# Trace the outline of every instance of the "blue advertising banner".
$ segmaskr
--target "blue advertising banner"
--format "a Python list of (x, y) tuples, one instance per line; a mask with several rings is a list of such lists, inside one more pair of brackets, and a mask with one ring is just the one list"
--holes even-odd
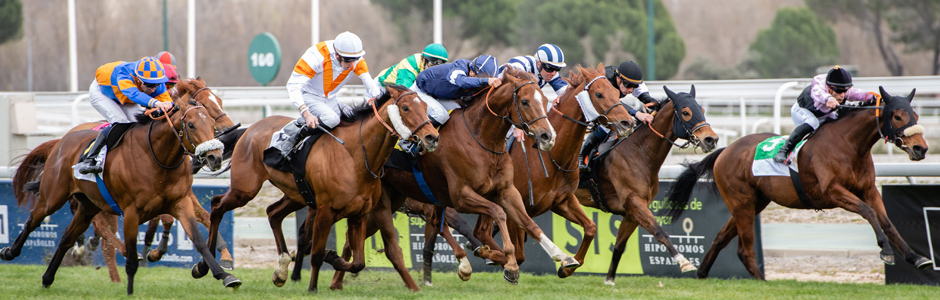
[[(0, 264), (46, 264), (55, 252), (63, 233), (71, 221), (73, 216), (67, 203), (63, 208), (45, 219), (40, 227), (30, 234), (22, 250), (21, 255), (12, 261), (0, 261)], [(27, 207), (17, 207), (10, 180), (0, 180), (0, 249), (10, 246), (23, 229), (23, 224), (28, 217), (30, 212)], [(192, 242), (179, 225), (179, 221), (175, 221), (169, 236), (169, 249), (160, 262), (147, 264), (151, 266), (157, 265), (162, 266), (188, 268), (201, 259)], [(194, 185), (193, 190), (205, 210), (209, 211), (211, 196), (225, 193), (229, 187), (217, 185)], [(223, 218), (220, 228), (220, 236), (226, 241), (229, 251), (234, 253), (233, 244), (233, 216), (230, 211)], [(138, 244), (138, 252), (143, 251), (143, 240), (147, 227), (147, 223), (143, 223), (136, 232)], [(86, 255), (94, 265), (104, 265), (100, 247), (92, 254)], [(118, 238), (123, 240), (125, 235), (123, 231), (123, 218), (119, 218)], [(154, 248), (161, 239), (163, 229), (160, 225), (154, 239)], [(125, 258), (118, 253), (116, 257), (117, 264), (124, 266)], [(200, 231), (204, 238), (209, 234), (206, 227), (199, 225)], [(93, 236), (93, 229), (90, 225), (84, 234), (88, 238)]]

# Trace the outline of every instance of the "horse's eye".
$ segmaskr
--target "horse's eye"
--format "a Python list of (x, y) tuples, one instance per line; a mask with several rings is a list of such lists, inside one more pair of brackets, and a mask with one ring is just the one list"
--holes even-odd
[(894, 119), (898, 121), (901, 121), (901, 116), (897, 115), (894, 115)]
[(401, 110), (405, 112), (407, 112), (411, 109), (407, 106), (401, 106)]
[(197, 102), (194, 100), (190, 100), (189, 103), (191, 105), (197, 105)]
[(521, 103), (524, 106), (529, 106), (529, 101), (527, 100), (522, 100)]
[(595, 94), (596, 98), (603, 98), (603, 94), (600, 92), (596, 92)]
[(688, 116), (691, 114), (687, 111), (683, 111), (683, 116)]
[(191, 121), (190, 123), (189, 121), (188, 126), (190, 129), (194, 129), (195, 127), (193, 123)]

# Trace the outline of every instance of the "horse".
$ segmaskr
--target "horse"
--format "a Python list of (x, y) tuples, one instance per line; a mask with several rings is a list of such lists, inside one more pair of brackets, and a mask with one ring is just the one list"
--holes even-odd
[[(376, 203), (381, 191), (379, 180), (385, 172), (383, 166), (399, 137), (406, 140), (414, 139), (431, 152), (438, 146), (438, 132), (430, 123), (426, 114), (427, 104), (413, 92), (399, 86), (393, 86), (370, 106), (358, 110), (355, 117), (335, 129), (335, 136), (340, 139), (358, 142), (344, 144), (318, 140), (310, 151), (306, 165), (306, 179), (315, 194), (316, 207), (311, 254), (312, 276), (308, 291), (317, 293), (317, 281), (320, 267), (325, 260), (338, 270), (359, 271), (364, 268), (364, 221)], [(262, 162), (261, 153), (268, 148), (272, 134), (294, 119), (281, 116), (271, 116), (250, 126), (236, 145), (232, 158), (231, 183), (230, 189), (225, 194), (213, 196), (209, 242), (212, 243), (218, 234), (218, 227), (224, 213), (246, 204), (258, 193), (264, 180), (268, 180), (283, 192), (285, 197), (302, 204), (306, 203), (296, 185), (292, 174), (273, 169)], [(332, 224), (345, 217), (350, 227), (350, 239), (357, 254), (352, 264), (336, 257), (335, 253), (329, 256), (325, 248), (329, 231)], [(276, 286), (282, 286), (286, 279), (286, 269), (279, 268), (275, 272), (273, 281)], [(418, 290), (406, 269), (398, 270), (411, 290)], [(204, 274), (205, 261), (194, 266), (194, 275)], [(279, 251), (281, 261), (290, 260), (289, 254), (285, 251)], [(389, 121), (394, 125), (394, 129), (388, 125)]]
[(695, 100), (695, 89), (693, 85), (689, 93), (676, 93), (666, 87), (664, 89), (668, 97), (663, 103), (657, 103), (660, 107), (651, 124), (643, 124), (630, 135), (619, 141), (610, 151), (608, 157), (598, 163), (597, 169), (601, 199), (595, 199), (587, 188), (579, 188), (576, 193), (581, 205), (598, 209), (623, 216), (614, 245), (610, 266), (604, 284), (613, 285), (618, 265), (626, 246), (627, 241), (639, 225), (654, 235), (656, 239), (666, 247), (683, 272), (695, 271), (695, 266), (676, 249), (670, 240), (668, 233), (660, 227), (649, 208), (657, 192), (659, 181), (658, 174), (661, 167), (677, 139), (684, 139), (688, 141), (683, 148), (691, 144), (707, 152), (714, 150), (719, 139), (705, 119), (704, 110)]
[[(554, 147), (545, 155), (527, 152), (526, 148), (532, 148), (533, 141), (526, 141), (510, 151), (514, 169), (514, 184), (521, 194), (527, 215), (532, 218), (551, 211), (584, 228), (585, 237), (574, 258), (582, 264), (598, 227), (583, 211), (575, 193), (579, 182), (578, 157), (583, 135), (588, 126), (581, 106), (575, 96), (583, 91), (588, 93), (594, 110), (600, 113), (600, 117), (590, 121), (596, 125), (608, 124), (622, 136), (629, 135), (633, 130), (635, 120), (630, 116), (619, 98), (619, 92), (605, 77), (603, 64), (599, 64), (596, 69), (585, 68), (578, 66), (567, 79), (570, 85), (566, 92), (558, 97), (548, 113), (548, 120), (557, 131), (557, 138)], [(499, 249), (492, 237), (492, 219), (482, 214), (478, 219), (474, 233), (484, 244), (494, 249)], [(521, 264), (525, 261), (524, 246), (525, 231), (516, 226), (509, 226), (509, 234), (513, 245), (517, 245), (515, 251), (517, 263)], [(559, 268), (558, 277), (564, 278), (572, 275), (576, 268)], [(545, 165), (552, 166), (544, 170), (537, 167)], [(436, 216), (431, 218), (436, 222), (440, 219)], [(501, 263), (497, 258), (494, 262)]]
[[(223, 159), (230, 157), (238, 133), (234, 131), (241, 125), (234, 123), (226, 114), (222, 108), (222, 99), (216, 96), (201, 77), (180, 80), (174, 88), (176, 92), (170, 93), (174, 100), (181, 99), (192, 99), (205, 107), (209, 116), (215, 120), (214, 130), (217, 137), (224, 144)], [(101, 213), (93, 219), (92, 225), (95, 229), (95, 237), (88, 241), (95, 241), (102, 237), (109, 243), (102, 243), (102, 253), (106, 265), (113, 282), (120, 282), (114, 252), (115, 248), (123, 254), (124, 245), (117, 237), (115, 233), (118, 220), (116, 215)], [(168, 235), (174, 220), (172, 216), (164, 214), (155, 218), (148, 223), (148, 228), (145, 235), (143, 252), (149, 262), (158, 262), (168, 250)], [(221, 252), (221, 265), (227, 269), (232, 269), (234, 262), (225, 242), (221, 239), (216, 248)], [(201, 205), (198, 200), (193, 203), (198, 222), (209, 228), (209, 214)], [(162, 222), (164, 229), (163, 238), (156, 249), (149, 251), (158, 225)], [(100, 126), (106, 122), (100, 121), (83, 123), (69, 130), (69, 132), (90, 129)], [(205, 164), (196, 160), (192, 165), (194, 174)], [(107, 231), (98, 229), (99, 225), (111, 228)], [(89, 248), (91, 244), (75, 246)]]
[[(512, 185), (513, 167), (506, 150), (505, 137), (512, 124), (522, 129), (544, 150), (550, 149), (555, 141), (555, 131), (546, 119), (544, 104), (547, 100), (536, 83), (534, 75), (509, 67), (504, 74), (502, 84), (495, 88), (484, 88), (478, 91), (471, 101), (451, 113), (451, 121), (440, 127), (442, 138), (437, 151), (418, 157), (418, 166), (424, 173), (424, 178), (438, 202), (459, 212), (490, 215), (498, 222), (498, 226), (506, 232), (507, 218), (525, 227), (527, 233), (537, 240), (553, 260), (561, 262), (563, 269), (580, 265), (575, 259), (561, 251), (526, 214), (519, 191)], [(379, 205), (372, 214), (389, 221), (393, 210), (402, 204), (406, 197), (427, 203), (433, 203), (421, 190), (412, 172), (389, 168), (383, 182), (383, 197), (389, 197), (388, 205)], [(503, 250), (509, 261), (504, 265), (504, 279), (513, 284), (518, 284), (519, 272), (509, 235), (503, 234)], [(383, 237), (389, 235), (391, 239), (385, 238), (386, 250), (397, 247), (397, 236), (391, 222), (376, 222), (383, 232)], [(343, 272), (335, 272), (330, 289), (342, 289)], [(469, 271), (469, 262), (464, 259), (461, 263), (460, 272)], [(403, 268), (403, 261), (391, 260), (394, 266)], [(349, 257), (349, 248), (344, 246), (343, 257)]]
[[(196, 200), (191, 188), (192, 180), (188, 156), (191, 152), (198, 158), (207, 160), (210, 167), (217, 169), (221, 166), (221, 144), (213, 136), (215, 121), (207, 115), (206, 109), (195, 101), (176, 100), (172, 112), (167, 112), (157, 121), (141, 115), (136, 126), (130, 127), (123, 138), (123, 146), (112, 149), (107, 157), (102, 183), (115, 197), (104, 196), (95, 183), (74, 178), (72, 168), (87, 144), (97, 136), (96, 132), (89, 130), (72, 131), (61, 139), (43, 143), (28, 154), (14, 177), (14, 187), (19, 205), (30, 205), (31, 213), (24, 225), (24, 229), (11, 246), (0, 250), (0, 259), (11, 260), (18, 256), (30, 233), (38, 227), (44, 218), (61, 208), (68, 199), (75, 198), (79, 203), (72, 221), (66, 230), (43, 278), (43, 287), (50, 286), (65, 253), (98, 213), (124, 214), (124, 232), (136, 232), (138, 224), (160, 214), (169, 213), (180, 220), (186, 233), (193, 238), (195, 246), (203, 256), (211, 255), (197, 228), (192, 203)], [(134, 276), (138, 268), (136, 242), (137, 234), (126, 234), (125, 239), (125, 254), (129, 257), (125, 267), (128, 279), (127, 294), (133, 294)], [(225, 287), (237, 287), (242, 283), (238, 278), (225, 272), (216, 262), (208, 266), (216, 279), (222, 279)], [(41, 172), (40, 181), (26, 182)], [(139, 158), (141, 153), (150, 153), (149, 157)]]
[(689, 164), (677, 179), (669, 195), (666, 207), (675, 208), (666, 212), (674, 217), (680, 215), (689, 199), (692, 189), (700, 177), (713, 178), (715, 186), (732, 214), (731, 218), (719, 232), (705, 256), (697, 273), (697, 278), (705, 278), (719, 253), (734, 237), (738, 237), (738, 257), (755, 279), (764, 280), (764, 276), (758, 267), (754, 255), (754, 218), (772, 201), (782, 206), (797, 209), (822, 209), (841, 208), (858, 214), (871, 224), (881, 249), (880, 257), (886, 264), (893, 265), (895, 260), (892, 248), (888, 245), (889, 239), (909, 262), (919, 268), (926, 268), (934, 262), (913, 251), (900, 235), (886, 214), (882, 198), (875, 185), (875, 172), (871, 154), (871, 147), (880, 140), (893, 143), (908, 154), (911, 161), (924, 160), (928, 148), (921, 125), (917, 125), (918, 116), (911, 106), (914, 90), (906, 97), (890, 95), (880, 86), (876, 98), (884, 101), (884, 105), (853, 107), (845, 107), (839, 111), (840, 117), (836, 120), (822, 124), (797, 154), (799, 174), (810, 207), (802, 202), (790, 178), (786, 176), (755, 176), (749, 170), (755, 157), (756, 145), (776, 134), (762, 133), (748, 135), (694, 163)]

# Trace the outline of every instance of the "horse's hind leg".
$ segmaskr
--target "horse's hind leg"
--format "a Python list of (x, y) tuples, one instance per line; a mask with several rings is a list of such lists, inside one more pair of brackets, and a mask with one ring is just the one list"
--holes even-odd
[(159, 224), (159, 216), (148, 221), (148, 225), (145, 234), (143, 242), (144, 242), (144, 247), (142, 253), (147, 253), (148, 256), (146, 261), (155, 262), (159, 260), (153, 258), (149, 255), (153, 240), (156, 233), (157, 227)]
[(121, 281), (119, 272), (117, 268), (116, 259), (116, 250), (121, 249), (123, 256), (123, 251), (124, 243), (116, 237), (118, 223), (117, 216), (103, 213), (98, 213), (92, 220), (96, 236), (101, 238), (93, 239), (99, 241), (102, 251), (102, 255), (108, 270), (111, 281), (116, 283)]
[(671, 241), (669, 235), (657, 222), (649, 208), (649, 204), (652, 199), (645, 199), (638, 196), (630, 196), (627, 200), (626, 208), (625, 209), (628, 213), (630, 218), (634, 219), (637, 223), (653, 235), (657, 241), (664, 245), (677, 265), (679, 265), (682, 273), (697, 271), (697, 269), (683, 254), (679, 252)]
[(424, 235), (425, 239), (422, 251), (423, 263), (423, 273), (424, 285), (431, 286), (433, 285), (432, 281), (433, 253), (435, 249), (436, 241), (439, 233), (437, 225), (439, 221), (437, 218), (440, 215), (435, 212), (434, 206), (430, 205), (427, 205), (424, 212), (426, 220), (424, 230), (425, 228)]
[(56, 251), (49, 263), (47, 270), (42, 277), (42, 286), (48, 288), (54, 282), (54, 278), (64, 256), (68, 250), (74, 244), (77, 237), (88, 228), (94, 216), (100, 212), (99, 208), (87, 202), (77, 206), (73, 219), (66, 229), (59, 243)]
[[(468, 281), (472, 274), (472, 267), (467, 257), (467, 253), (456, 240), (448, 228), (452, 224), (446, 221), (451, 218), (446, 218), (446, 213), (453, 212), (456, 216), (456, 213), (453, 209), (445, 210), (445, 226), (440, 230), (440, 234), (451, 247), (453, 249), (455, 257), (459, 262), (458, 269), (458, 275), (461, 280)], [(462, 226), (469, 227), (465, 222)], [(463, 221), (457, 215), (456, 219)]]
[(905, 259), (919, 269), (924, 269), (933, 265), (933, 261), (913, 251), (913, 250), (900, 235), (896, 228), (887, 216), (883, 203), (883, 199), (876, 189), (871, 189), (866, 195), (865, 199), (870, 199), (871, 207), (873, 209), (882, 228), (889, 239), (899, 250)]
[[(311, 237), (311, 275), (310, 282), (308, 286), (308, 292), (313, 293), (318, 293), (317, 285), (320, 269), (327, 254), (326, 245), (330, 229), (335, 222), (336, 214), (329, 208), (321, 208), (316, 211), (315, 216), (308, 216), (307, 222), (312, 224), (308, 233)], [(332, 255), (335, 257), (335, 253)]]
[(465, 221), (460, 216), (455, 209), (448, 209), (450, 210), (445, 210), (445, 214), (444, 214), (446, 225), (452, 228), (465, 237), (468, 241), (469, 245), (469, 249), (477, 252), (483, 245), (473, 234), (473, 228)]
[(375, 224), (379, 227), (384, 243), (386, 256), (393, 265), (394, 268), (399, 274), (408, 289), (415, 292), (421, 291), (418, 287), (405, 266), (403, 253), (399, 243), (398, 235), (394, 226), (393, 213), (384, 202), (372, 210), (372, 218)]
[(293, 271), (291, 275), (291, 281), (298, 281), (302, 278), (301, 274), (303, 267), (304, 256), (311, 253), (311, 240), (314, 221), (313, 218), (316, 215), (317, 211), (312, 209), (308, 209), (307, 217), (299, 227), (297, 239), (297, 248), (294, 259), (295, 262)]
[(696, 274), (696, 277), (702, 279), (707, 278), (710, 269), (716, 260), (720, 251), (727, 246), (732, 239), (737, 236), (737, 228), (735, 225), (734, 216), (731, 217), (717, 234), (715, 239), (707, 251), (702, 261)]
[[(67, 191), (60, 191), (50, 189), (52, 188), (45, 189), (41, 188), (40, 196), (23, 225), (23, 229), (11, 245), (0, 250), (0, 259), (7, 261), (13, 260), (21, 254), (21, 251), (31, 233), (40, 226), (45, 218), (62, 208), (68, 199)], [(57, 186), (64, 190), (68, 186), (68, 183), (57, 183), (50, 180), (48, 184), (44, 184), (41, 186)]]
[[(155, 224), (157, 223), (162, 224), (163, 230), (159, 243), (156, 249), (149, 252), (145, 252), (147, 256), (147, 260), (151, 262), (156, 262), (162, 259), (162, 256), (167, 253), (168, 249), (168, 243), (171, 231), (172, 226), (175, 220), (172, 215), (166, 214), (162, 214), (150, 222)], [(150, 229), (148, 225), (148, 233)], [(160, 221), (153, 221), (158, 220)]]
[(626, 243), (629, 238), (635, 231), (638, 225), (636, 221), (628, 217), (624, 217), (618, 229), (618, 231), (612, 251), (611, 261), (607, 275), (603, 284), (610, 285), (615, 285), (616, 272), (623, 254), (626, 248)]

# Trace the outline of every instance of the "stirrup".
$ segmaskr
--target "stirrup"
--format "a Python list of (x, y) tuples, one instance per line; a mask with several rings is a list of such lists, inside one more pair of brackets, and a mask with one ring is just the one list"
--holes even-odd
[(79, 167), (78, 172), (81, 174), (85, 175), (94, 173), (95, 174), (103, 172), (103, 168), (93, 161), (85, 161), (87, 162), (82, 162), (83, 165)]
[(789, 150), (785, 148), (781, 148), (781, 150), (776, 153), (773, 158), (774, 161), (778, 163), (786, 163), (788, 158)]
[(578, 167), (580, 171), (586, 172), (590, 172), (591, 170), (591, 168), (586, 164), (585, 159), (586, 161), (585, 157), (579, 157), (578, 163)]

